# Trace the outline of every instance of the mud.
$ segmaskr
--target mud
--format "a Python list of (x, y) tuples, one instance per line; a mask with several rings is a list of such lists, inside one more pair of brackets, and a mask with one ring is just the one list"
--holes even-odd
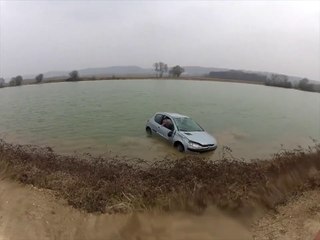
[(318, 237), (320, 237), (320, 190), (313, 190), (309, 191), (305, 191), (298, 196), (292, 196), (286, 204), (278, 205), (275, 210), (269, 212), (259, 219), (254, 222), (251, 229), (253, 239), (265, 240), (274, 239), (290, 240), (295, 239), (304, 240), (308, 239), (313, 240), (318, 240), (320, 239), (315, 237), (319, 231)]
[(232, 219), (221, 212), (214, 208), (209, 208), (201, 215), (197, 215), (180, 212), (170, 213), (156, 212), (150, 211), (141, 213), (121, 214), (89, 214), (75, 209), (69, 206), (63, 201), (54, 198), (52, 192), (38, 189), (29, 185), (25, 186), (5, 180), (0, 180), (0, 240), (12, 240), (57, 239), (80, 240), (84, 239), (93, 240), (135, 240), (139, 239), (144, 240), (152, 240), (157, 239), (170, 240), (179, 239), (183, 240), (216, 239), (250, 239), (251, 235), (247, 227), (236, 220)]

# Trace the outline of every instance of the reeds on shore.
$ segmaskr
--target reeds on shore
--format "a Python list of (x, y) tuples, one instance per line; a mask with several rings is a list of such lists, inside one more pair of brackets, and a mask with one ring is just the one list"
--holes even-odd
[(65, 156), (54, 153), (51, 148), (42, 148), (35, 146), (10, 144), (0, 139), (0, 174), (11, 179), (40, 188), (53, 190), (58, 197), (62, 197), (73, 207), (90, 212), (125, 212), (152, 209), (159, 209), (167, 211), (184, 210), (196, 212), (201, 212), (211, 205), (235, 212), (249, 212), (253, 207), (258, 205), (264, 208), (273, 208), (278, 204), (284, 203), (291, 196), (305, 190), (316, 188), (320, 186), (320, 145), (318, 144), (306, 150), (300, 148), (290, 151), (283, 151), (274, 155), (273, 159), (265, 160), (253, 160), (249, 162), (240, 161), (225, 155), (218, 161), (210, 161), (200, 157), (188, 156), (178, 159), (165, 159), (151, 163), (136, 159), (131, 161), (119, 157)]

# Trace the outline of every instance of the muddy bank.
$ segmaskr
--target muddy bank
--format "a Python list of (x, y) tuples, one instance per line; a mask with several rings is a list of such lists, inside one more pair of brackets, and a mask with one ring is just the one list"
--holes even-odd
[(299, 239), (303, 240), (307, 239), (314, 240), (319, 240), (320, 238), (314, 238), (317, 234), (320, 237), (320, 190), (310, 190), (302, 193), (298, 196), (292, 196), (285, 205), (278, 205), (275, 209), (275, 211), (270, 211), (253, 223), (251, 230), (253, 239), (265, 240), (276, 239), (288, 240)]
[(238, 161), (226, 158), (214, 162), (194, 157), (187, 157), (177, 160), (166, 159), (156, 162), (151, 165), (137, 159), (131, 161), (111, 157), (73, 156), (62, 156), (55, 153), (49, 148), (39, 148), (34, 146), (20, 145), (12, 145), (0, 140), (0, 167), (1, 175), (25, 184), (30, 184), (37, 187), (53, 190), (56, 195), (65, 199), (71, 206), (90, 212), (129, 212), (133, 210), (158, 209), (165, 210), (185, 210), (198, 213), (202, 212), (209, 206), (213, 205), (228, 211), (233, 214), (250, 213), (257, 206), (267, 209), (273, 209), (277, 205), (285, 202), (291, 196), (306, 190), (320, 187), (320, 148), (318, 144), (307, 152), (301, 149), (277, 154), (273, 159), (247, 162)]
[[(216, 209), (212, 208), (207, 209), (202, 215), (197, 215), (179, 212), (173, 213), (154, 212), (150, 211), (141, 213), (127, 214), (89, 214), (75, 209), (65, 204), (64, 201), (59, 201), (52, 196), (52, 192), (35, 188), (30, 185), (23, 186), (8, 180), (0, 180), (0, 240), (31, 240), (38, 239), (45, 240), (50, 239), (87, 240), (135, 240), (139, 239), (144, 240), (152, 240), (156, 239), (175, 240), (179, 239), (184, 240), (241, 239), (246, 240), (251, 239), (251, 235), (248, 229), (238, 221), (227, 216)], [(232, 228), (232, 232), (227, 230)]]
[(192, 214), (184, 212), (165, 212), (149, 211), (141, 213), (127, 214), (89, 214), (75, 209), (67, 205), (65, 201), (56, 199), (52, 191), (39, 189), (29, 185), (23, 185), (11, 181), (0, 179), (0, 240), (10, 240), (57, 239), (75, 239), (79, 240), (86, 239), (103, 239), (122, 240), (139, 239), (143, 240), (154, 239), (180, 239), (189, 240), (222, 239), (247, 240), (251, 239), (258, 240), (273, 240), (313, 239), (320, 228), (320, 205), (319, 201), (320, 195), (320, 190), (305, 191), (301, 196), (291, 197), (286, 205), (278, 205), (274, 211), (268, 211), (263, 217), (258, 219), (250, 226), (243, 224), (242, 219), (228, 216), (215, 208), (210, 207), (201, 214)]

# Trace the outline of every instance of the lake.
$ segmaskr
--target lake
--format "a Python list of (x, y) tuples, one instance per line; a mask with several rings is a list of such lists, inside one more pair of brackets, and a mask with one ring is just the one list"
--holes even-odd
[(161, 158), (166, 155), (173, 156), (181, 156), (169, 144), (154, 138), (147, 138), (145, 132), (145, 121), (158, 111), (177, 112), (191, 117), (218, 140), (219, 146), (216, 152), (205, 155), (217, 159), (221, 153), (222, 146), (231, 147), (233, 156), (247, 158), (267, 157), (283, 148), (292, 149), (300, 145), (304, 147), (312, 144), (312, 138), (320, 140), (320, 94), (258, 85), (234, 83), (184, 80), (107, 80), (105, 81), (53, 83), (49, 84), (31, 85), (0, 89), (0, 137), (7, 141), (53, 147), (58, 152), (64, 153), (79, 152), (99, 153), (108, 152), (132, 157), (153, 158)]

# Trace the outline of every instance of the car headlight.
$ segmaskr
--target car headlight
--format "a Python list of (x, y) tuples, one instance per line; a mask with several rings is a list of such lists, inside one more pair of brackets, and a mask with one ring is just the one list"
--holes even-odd
[(193, 148), (200, 148), (203, 147), (199, 144), (195, 142), (189, 141), (188, 145)]

